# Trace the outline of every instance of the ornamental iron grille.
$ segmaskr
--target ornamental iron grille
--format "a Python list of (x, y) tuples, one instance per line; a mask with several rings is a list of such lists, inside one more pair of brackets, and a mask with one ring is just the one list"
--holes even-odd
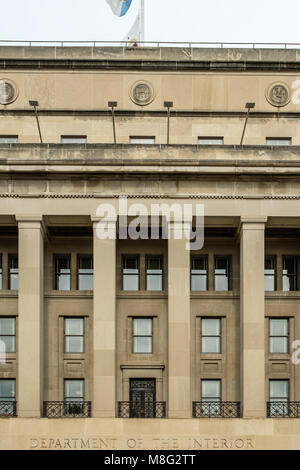
[(91, 401), (48, 401), (43, 403), (43, 417), (54, 418), (73, 418), (82, 417), (86, 418), (91, 417)]
[(275, 401), (267, 402), (267, 417), (286, 418), (300, 418), (300, 402)]
[(12, 400), (1, 400), (0, 403), (0, 417), (16, 417), (17, 415), (17, 408), (16, 401)]
[(130, 379), (130, 402), (118, 402), (118, 416), (122, 418), (164, 418), (166, 415), (166, 402), (156, 402), (156, 386), (155, 379)]
[(196, 418), (238, 418), (241, 416), (240, 409), (240, 402), (232, 402), (210, 401), (202, 401), (198, 402), (193, 402), (193, 417)]

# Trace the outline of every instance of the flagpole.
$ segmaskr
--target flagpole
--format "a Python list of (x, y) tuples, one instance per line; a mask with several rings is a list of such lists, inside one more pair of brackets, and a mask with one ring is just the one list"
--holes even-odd
[(140, 38), (139, 38), (141, 42), (144, 42), (145, 40), (145, 0), (140, 0)]

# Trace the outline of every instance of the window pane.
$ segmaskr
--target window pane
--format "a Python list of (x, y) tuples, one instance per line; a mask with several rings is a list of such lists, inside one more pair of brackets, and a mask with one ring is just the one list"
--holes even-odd
[(10, 290), (18, 290), (18, 274), (10, 274)]
[(221, 381), (219, 380), (202, 380), (202, 399), (209, 398), (211, 398), (220, 399), (221, 393)]
[(219, 335), (220, 333), (220, 319), (202, 319), (201, 324), (201, 329), (202, 335)]
[(65, 352), (68, 353), (83, 353), (84, 351), (84, 345), (83, 336), (66, 336), (65, 339)]
[(14, 335), (15, 333), (15, 318), (0, 318), (0, 335)]
[(12, 353), (16, 352), (16, 343), (15, 336), (1, 336), (0, 334), (0, 341), (4, 342), (1, 344), (0, 345), (0, 351), (6, 353)]
[(220, 338), (218, 337), (202, 337), (201, 346), (201, 352), (204, 353), (220, 353)]
[(291, 145), (291, 138), (266, 138), (266, 145)]
[(264, 290), (267, 291), (275, 291), (275, 277), (271, 275), (266, 275), (266, 271), (265, 269), (264, 284)]
[(87, 143), (87, 139), (86, 136), (61, 136), (61, 143), (64, 144), (85, 144)]
[(162, 274), (157, 274), (159, 275), (147, 275), (147, 290), (152, 291), (161, 291), (162, 289)]
[(83, 400), (84, 396), (84, 381), (82, 380), (65, 380), (65, 399), (67, 400), (71, 400), (75, 399), (79, 400)]
[(70, 271), (70, 258), (67, 254), (67, 256), (57, 256), (56, 258), (57, 268), (57, 272), (60, 273), (69, 273)]
[(152, 337), (134, 337), (133, 340), (133, 352), (136, 353), (152, 353)]
[(288, 343), (287, 338), (283, 337), (271, 337), (270, 340), (270, 353), (287, 353), (288, 351)]
[(124, 270), (137, 270), (138, 268), (138, 258), (135, 254), (134, 256), (124, 256), (123, 261), (123, 266)]
[(194, 291), (206, 291), (207, 289), (207, 276), (205, 275), (197, 275), (192, 273), (191, 282), (191, 290)]
[(215, 290), (218, 291), (228, 291), (229, 289), (229, 284), (228, 279), (226, 276), (218, 275), (216, 276), (215, 277)]
[(64, 274), (62, 275), (58, 275), (58, 280), (57, 289), (60, 290), (70, 290), (70, 276), (68, 275), (64, 275)]
[(86, 275), (79, 274), (78, 279), (78, 290), (93, 290), (93, 274), (84, 274)]
[(7, 398), (15, 398), (15, 380), (13, 379), (10, 380), (6, 379), (0, 379), (0, 399)]
[(70, 335), (83, 335), (84, 331), (84, 320), (81, 318), (70, 318), (72, 319), (66, 318), (65, 321), (65, 334)]
[(137, 320), (137, 318), (133, 320), (133, 334), (136, 335), (152, 335), (152, 319), (147, 318), (147, 319), (138, 318)]
[(123, 290), (128, 291), (138, 291), (139, 289), (139, 276), (137, 275), (128, 275), (124, 274), (123, 277)]
[(78, 265), (80, 274), (81, 273), (88, 272), (93, 269), (93, 257), (91, 256), (84, 256), (80, 255), (78, 259)]
[(270, 399), (273, 398), (283, 398), (288, 399), (289, 393), (289, 384), (288, 380), (270, 380)]
[(198, 145), (222, 145), (223, 143), (223, 137), (198, 137)]
[(199, 270), (203, 273), (206, 273), (207, 267), (207, 258), (202, 256), (203, 257), (192, 258), (192, 270)]
[(155, 137), (130, 137), (130, 143), (133, 144), (155, 144)]
[(6, 135), (8, 136), (0, 136), (0, 143), (8, 144), (11, 143), (18, 143), (18, 136), (12, 136)]
[(288, 334), (288, 320), (286, 319), (270, 319), (269, 324), (270, 322), (270, 335), (273, 336), (287, 336)]

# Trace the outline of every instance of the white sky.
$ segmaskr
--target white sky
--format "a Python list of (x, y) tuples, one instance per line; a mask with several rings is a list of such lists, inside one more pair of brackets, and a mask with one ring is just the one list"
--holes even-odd
[[(146, 41), (179, 41), (254, 42), (300, 42), (300, 0), (146, 0)], [(104, 41), (109, 40), (120, 41), (126, 36), (137, 14), (139, 0), (133, 0), (131, 8), (125, 17), (119, 18), (113, 15), (105, 0), (0, 0), (0, 40), (92, 40)]]

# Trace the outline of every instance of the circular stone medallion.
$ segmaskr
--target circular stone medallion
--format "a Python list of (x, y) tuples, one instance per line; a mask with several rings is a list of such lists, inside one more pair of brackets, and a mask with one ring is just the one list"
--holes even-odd
[(290, 92), (289, 87), (284, 83), (280, 82), (272, 84), (268, 89), (267, 94), (267, 99), (270, 104), (277, 107), (281, 107), (286, 105), (289, 103), (290, 99)]
[(139, 105), (144, 106), (149, 104), (153, 101), (154, 97), (154, 90), (152, 85), (148, 82), (144, 81), (142, 81), (134, 83), (130, 91), (130, 96), (133, 102)]
[(1, 104), (5, 105), (13, 102), (17, 97), (17, 89), (15, 84), (9, 80), (5, 79), (0, 79), (0, 104)]

